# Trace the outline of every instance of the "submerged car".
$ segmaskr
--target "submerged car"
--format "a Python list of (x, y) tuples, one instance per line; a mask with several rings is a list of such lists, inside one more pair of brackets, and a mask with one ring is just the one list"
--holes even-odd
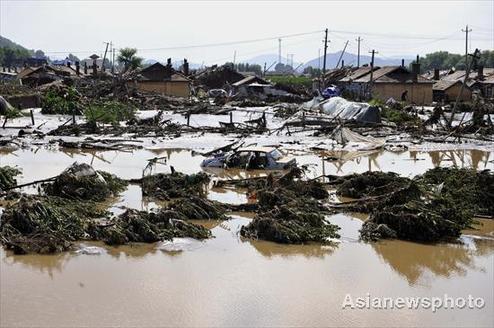
[(205, 159), (201, 164), (202, 167), (236, 168), (253, 169), (282, 170), (296, 166), (296, 162), (295, 158), (286, 156), (279, 150), (273, 147), (247, 147), (245, 148), (240, 148), (234, 151), (218, 154), (210, 158)]

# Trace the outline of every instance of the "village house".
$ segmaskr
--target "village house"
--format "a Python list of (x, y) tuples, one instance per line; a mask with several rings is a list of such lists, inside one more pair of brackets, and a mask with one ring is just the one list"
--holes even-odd
[(411, 71), (403, 66), (393, 66), (377, 67), (363, 66), (351, 72), (346, 76), (339, 80), (336, 84), (341, 87), (344, 92), (357, 99), (362, 99), (369, 98), (370, 93), (375, 98), (385, 101), (391, 98), (400, 101), (422, 105), (432, 103), (432, 86), (435, 82), (425, 78), (419, 74), (420, 68), (420, 64), (414, 64)]
[[(435, 70), (434, 79), (436, 82), (433, 87), (434, 100), (448, 102), (456, 100), (460, 94), (461, 88), (466, 76), (466, 70), (453, 70), (439, 79), (438, 77), (437, 70)], [(477, 69), (470, 72), (469, 77), (459, 99), (461, 101), (468, 101), (472, 99), (473, 92), (478, 91), (483, 96), (488, 98), (493, 96), (492, 85), (492, 78), (494, 75), (494, 68), (484, 68), (480, 65)]]
[(133, 82), (139, 91), (143, 91), (160, 93), (164, 95), (180, 97), (189, 97), (191, 93), (191, 80), (181, 73), (174, 70), (171, 64), (171, 59), (168, 59), (168, 62), (166, 66), (159, 63), (156, 63), (140, 71), (138, 77)]

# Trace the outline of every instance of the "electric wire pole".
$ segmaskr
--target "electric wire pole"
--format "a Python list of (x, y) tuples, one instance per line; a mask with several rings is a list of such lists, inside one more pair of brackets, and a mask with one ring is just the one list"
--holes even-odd
[(328, 34), (328, 30), (326, 27), (325, 31), (324, 48), (324, 52), (323, 69), (323, 77), (326, 71), (326, 66), (327, 50)]
[(379, 53), (377, 52), (373, 49), (373, 50), (368, 53), (370, 53), (372, 54), (371, 59), (371, 64), (370, 62), (371, 68), (370, 74), (369, 89), (369, 93), (370, 99), (372, 96), (372, 92), (373, 80), (374, 62), (375, 54)]
[(281, 63), (281, 43), (282, 39), (280, 39), (282, 38), (278, 39), (279, 44), (278, 51), (278, 63)]
[(355, 40), (358, 42), (358, 48), (357, 63), (357, 68), (361, 67), (360, 66), (360, 47), (361, 41), (363, 41), (360, 36)]
[(464, 32), (466, 36), (465, 41), (465, 66), (467, 65), (468, 57), (468, 34), (473, 30), (468, 28), (468, 25), (466, 25), (466, 29), (464, 31), (462, 28), (462, 32)]
[[(327, 50), (328, 34), (328, 30), (326, 27), (325, 31), (324, 46), (324, 53), (323, 64), (322, 79), (321, 77), (322, 83), (322, 88), (326, 87), (325, 86), (325, 78), (326, 66)], [(321, 86), (318, 87), (321, 89)]]

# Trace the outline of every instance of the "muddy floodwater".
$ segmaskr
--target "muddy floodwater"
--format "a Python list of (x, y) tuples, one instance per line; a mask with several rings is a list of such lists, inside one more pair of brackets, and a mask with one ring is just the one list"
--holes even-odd
[[(431, 326), (461, 327), (466, 326), (492, 327), (494, 320), (494, 220), (481, 220), (476, 229), (465, 231), (459, 242), (430, 245), (395, 240), (367, 243), (360, 242), (358, 230), (367, 216), (360, 214), (338, 214), (327, 217), (329, 221), (341, 227), (341, 239), (332, 246), (308, 245), (286, 245), (243, 239), (239, 234), (240, 227), (252, 218), (247, 214), (234, 213), (228, 221), (208, 221), (200, 223), (212, 230), (213, 238), (202, 242), (190, 239), (177, 239), (172, 242), (115, 247), (108, 247), (100, 243), (83, 243), (96, 254), (75, 251), (56, 255), (15, 255), (0, 248), (0, 326), (10, 327), (207, 326), (376, 326), (402, 327)], [(154, 146), (130, 151), (105, 151), (61, 149), (48, 144), (4, 150), (0, 154), (0, 165), (12, 165), (22, 169), (19, 183), (55, 176), (75, 161), (84, 162), (124, 178), (140, 178), (149, 158), (164, 158), (151, 168), (152, 172), (170, 172), (170, 165), (180, 172), (193, 173), (201, 171), (200, 164), (204, 157), (190, 149), (173, 149)], [(370, 170), (394, 171), (404, 176), (414, 176), (436, 166), (472, 167), (478, 169), (494, 169), (494, 151), (482, 149), (417, 150), (357, 152), (330, 152), (308, 151), (301, 148), (288, 150), (300, 164), (306, 164), (312, 177), (327, 174), (341, 175)], [(345, 297), (444, 297), (445, 293), (454, 298), (473, 296), (485, 300), (485, 305), (480, 309), (440, 309), (434, 312), (430, 309), (342, 309)], [(161, 205), (142, 197), (139, 186), (131, 185), (121, 195), (110, 202), (109, 207), (114, 212), (121, 211), (122, 206), (150, 210)], [(247, 202), (247, 195), (240, 190), (212, 188), (207, 192), (210, 199), (236, 204)], [(212, 170), (215, 179), (240, 178), (265, 173), (257, 172)]]

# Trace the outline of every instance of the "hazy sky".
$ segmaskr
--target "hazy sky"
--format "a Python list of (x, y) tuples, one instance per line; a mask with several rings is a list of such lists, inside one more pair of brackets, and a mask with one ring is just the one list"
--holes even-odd
[[(464, 34), (460, 31), (468, 24), (472, 27), (470, 49), (494, 49), (494, 0), (476, 1), (308, 1), (94, 1), (44, 1), (0, 0), (0, 34), (28, 48), (44, 50), (52, 58), (65, 57), (69, 51), (82, 58), (92, 53), (101, 54), (104, 50), (104, 41), (113, 41), (117, 48), (129, 46), (138, 48), (141, 56), (162, 61), (169, 57), (176, 59), (187, 57), (190, 62), (209, 64), (233, 59), (235, 50), (237, 62), (257, 55), (278, 52), (278, 36), (321, 31), (317, 33), (282, 38), (282, 54), (293, 53), (295, 62), (302, 62), (317, 57), (318, 49), (322, 49), (323, 30), (327, 27), (330, 32), (328, 53), (342, 49), (346, 40), (350, 41), (347, 51), (357, 53), (356, 37), (361, 36), (364, 40), (361, 47), (363, 54), (374, 48), (384, 57), (420, 54), (440, 50), (463, 53), (465, 48)], [(269, 38), (273, 40), (203, 47), (188, 47)], [(183, 47), (179, 49), (161, 49)]]

